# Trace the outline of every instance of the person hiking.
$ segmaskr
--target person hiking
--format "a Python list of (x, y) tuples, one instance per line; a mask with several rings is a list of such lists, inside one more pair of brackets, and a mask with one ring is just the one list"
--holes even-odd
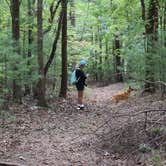
[(85, 86), (87, 86), (85, 80), (86, 82), (87, 77), (84, 72), (83, 70), (87, 64), (85, 60), (81, 60), (79, 64), (79, 66), (75, 71), (76, 78), (77, 82), (75, 84), (76, 87), (78, 92), (78, 96), (77, 101), (78, 99), (78, 104), (77, 109), (79, 110), (83, 110), (84, 108), (83, 100), (84, 90)]

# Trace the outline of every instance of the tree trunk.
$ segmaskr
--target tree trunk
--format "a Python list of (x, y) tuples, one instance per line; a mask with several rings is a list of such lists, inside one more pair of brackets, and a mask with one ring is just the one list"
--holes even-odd
[(94, 62), (95, 66), (95, 80), (98, 81), (99, 81), (98, 67), (98, 54), (97, 50), (94, 51), (95, 53), (94, 52), (95, 56), (95, 64)]
[(51, 50), (48, 60), (44, 68), (44, 74), (46, 78), (47, 73), (52, 62), (54, 58), (57, 47), (57, 45), (59, 38), (62, 24), (63, 16), (63, 9), (60, 13), (58, 26), (57, 31), (55, 35), (55, 36)]
[(115, 38), (113, 44), (114, 44), (113, 51), (114, 56), (115, 60), (115, 81), (118, 82), (123, 82), (123, 78), (122, 69), (123, 65), (120, 55), (120, 47), (121, 49), (120, 43), (119, 36), (116, 36), (115, 34)]
[(102, 49), (102, 39), (100, 35), (99, 36), (99, 47), (100, 51), (99, 56), (99, 72), (100, 74), (99, 75), (100, 79), (99, 77), (100, 81), (102, 81), (103, 77), (103, 66), (102, 68), (103, 63), (102, 54), (103, 56)]
[(103, 56), (102, 47), (102, 38), (101, 29), (98, 25), (98, 36), (99, 34), (98, 38), (99, 50), (100, 48), (99, 57), (99, 66), (98, 70), (99, 76), (99, 80), (102, 81), (103, 77), (103, 71), (102, 64), (103, 66), (102, 62), (103, 64), (103, 59), (102, 54)]
[[(164, 33), (163, 32), (164, 36), (164, 44), (163, 42), (165, 48), (166, 46), (166, 2), (165, 0), (164, 7), (164, 13), (163, 18), (164, 16), (163, 23), (163, 31)], [(164, 68), (165, 64), (163, 62), (162, 68), (163, 72), (162, 70), (162, 80), (165, 81), (166, 81), (165, 70), (164, 71), (165, 67)], [(166, 86), (164, 85), (162, 85), (162, 96), (163, 98), (166, 92)], [(163, 55), (161, 58), (165, 58)]]
[[(98, 52), (95, 48), (94, 54), (95, 58), (95, 64), (94, 62), (95, 66), (95, 78), (97, 82), (99, 80), (98, 67)], [(98, 42), (98, 33), (95, 32), (94, 39), (95, 37), (94, 42), (94, 44), (97, 44)]]
[(43, 4), (43, 0), (38, 0), (37, 7), (37, 25), (38, 29), (37, 36), (38, 34), (37, 39), (37, 45), (38, 57), (38, 61), (39, 71), (38, 71), (40, 76), (37, 84), (37, 91), (38, 105), (41, 106), (46, 106), (45, 95), (45, 80), (44, 73), (43, 56), (43, 23), (42, 18), (43, 20), (42, 16)]
[[(35, 0), (27, 0), (28, 6), (28, 52), (27, 57), (30, 58), (32, 57), (32, 46), (33, 38), (32, 31), (33, 25), (32, 27), (33, 18), (32, 18), (33, 16), (32, 9), (35, 2)], [(26, 83), (25, 88), (25, 95), (29, 95), (31, 92), (31, 85), (27, 85)], [(30, 71), (28, 75), (29, 77), (30, 79), (31, 77), (31, 73)], [(30, 63), (30, 62), (29, 59), (27, 64), (29, 67)]]
[(166, 46), (166, 3), (165, 1), (164, 8), (164, 24), (163, 22), (164, 26), (163, 24), (163, 29), (165, 33), (164, 34), (164, 40), (165, 38), (164, 43), (165, 48)]
[(105, 77), (106, 81), (108, 81), (110, 76), (109, 77), (110, 73), (107, 71), (111, 71), (109, 69), (109, 49), (108, 40), (106, 37), (105, 42)]
[(145, 21), (146, 21), (146, 13), (145, 4), (144, 0), (140, 0), (141, 4), (142, 12), (142, 20)]
[(32, 25), (33, 17), (32, 19), (33, 16), (32, 9), (35, 2), (34, 0), (28, 0), (28, 57), (29, 59), (32, 55), (32, 49), (31, 48), (33, 40), (32, 31), (32, 27), (33, 29)]
[[(97, 62), (96, 58), (98, 58), (96, 56), (97, 52), (95, 48), (91, 51), (92, 63), (93, 72), (91, 73), (93, 76), (93, 78), (96, 82), (97, 80), (97, 69), (96, 71), (97, 67)], [(91, 44), (94, 45), (95, 45), (96, 41), (96, 38), (95, 27), (90, 28), (92, 29), (91, 34), (92, 32), (91, 37)]]
[(146, 77), (145, 75), (147, 82), (145, 84), (145, 90), (149, 92), (154, 92), (155, 90), (155, 86), (154, 82), (155, 82), (154, 74), (154, 70), (153, 70), (155, 63), (153, 58), (152, 55), (155, 54), (156, 50), (156, 43), (158, 39), (157, 33), (158, 25), (158, 0), (150, 0), (149, 11), (148, 9), (147, 23), (145, 29), (146, 29), (147, 45), (146, 63)]
[(62, 97), (66, 98), (67, 94), (67, 0), (62, 0), (62, 7), (63, 13), (62, 28), (62, 45), (61, 49), (62, 59), (62, 73), (61, 77), (62, 77), (61, 81), (61, 85), (60, 92), (59, 96)]
[[(20, 34), (20, 22), (19, 24), (20, 18), (20, 4), (19, 0), (13, 0), (9, 1), (11, 2), (11, 7), (10, 5), (12, 20), (12, 37), (14, 41), (14, 51), (18, 53), (16, 54), (20, 54), (19, 42)], [(20, 102), (21, 103), (22, 94), (21, 89), (21, 85), (19, 85), (20, 81), (19, 80), (20, 75), (17, 75), (17, 78), (13, 80), (13, 98), (16, 102)], [(16, 66), (15, 65), (17, 64), (14, 64), (13, 70), (17, 71), (18, 70)], [(17, 63), (19, 62), (14, 62)]]
[(75, 13), (75, 5), (74, 0), (70, 0), (70, 18), (71, 24), (74, 28), (76, 26), (76, 22)]

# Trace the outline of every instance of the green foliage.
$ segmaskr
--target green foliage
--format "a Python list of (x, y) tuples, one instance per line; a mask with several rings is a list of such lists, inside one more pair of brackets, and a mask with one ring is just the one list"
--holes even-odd
[(156, 128), (152, 128), (151, 133), (153, 137), (157, 137), (162, 135), (165, 134), (166, 134), (166, 129), (165, 128), (157, 127)]
[[(4, 118), (6, 122), (10, 123), (16, 120), (16, 117), (12, 115), (8, 112), (6, 111), (8, 110), (0, 110), (0, 121), (1, 119), (3, 123)], [(0, 128), (5, 128), (8, 126), (5, 126), (2, 122), (0, 125)]]
[(151, 148), (148, 144), (140, 144), (139, 147), (139, 151), (143, 153), (146, 153), (151, 152), (152, 149)]
[(162, 165), (161, 161), (162, 162), (160, 155), (157, 155), (152, 158), (152, 162), (153, 164), (158, 166)]

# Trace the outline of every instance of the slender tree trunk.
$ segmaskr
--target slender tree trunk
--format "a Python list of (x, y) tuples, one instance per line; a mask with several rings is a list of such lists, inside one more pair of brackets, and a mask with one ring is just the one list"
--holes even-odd
[[(95, 75), (96, 81), (99, 81), (99, 77), (98, 68), (99, 64), (98, 63), (98, 57), (99, 53), (98, 55), (98, 50), (95, 49)], [(94, 42), (96, 46), (98, 43), (98, 29), (96, 33), (95, 31), (95, 41)]]
[(59, 96), (62, 97), (66, 98), (67, 96), (67, 0), (62, 0), (62, 7), (63, 13), (62, 28), (62, 45), (61, 49), (62, 57), (62, 73), (61, 77), (62, 77), (61, 81), (61, 85), (60, 92)]
[(116, 82), (123, 82), (123, 76), (122, 71), (123, 65), (120, 55), (120, 50), (121, 46), (120, 43), (119, 36), (116, 36), (115, 34), (115, 38), (113, 44), (114, 45), (113, 50), (114, 50), (113, 52), (115, 59), (115, 78)]
[(163, 29), (165, 33), (164, 34), (164, 40), (165, 38), (164, 42), (165, 40), (164, 45), (166, 48), (166, 2), (165, 0), (164, 9), (164, 18)]
[(99, 66), (98, 70), (99, 76), (99, 80), (102, 81), (103, 77), (103, 68), (102, 67), (103, 63), (103, 59), (102, 55), (103, 57), (102, 46), (102, 38), (101, 34), (102, 36), (101, 31), (101, 29), (98, 25), (98, 42), (100, 51), (99, 54)]
[[(164, 44), (163, 42), (165, 49), (166, 47), (166, 0), (164, 3), (164, 13), (163, 18), (164, 16), (163, 21), (163, 30), (164, 34), (163, 32), (164, 36)], [(165, 69), (164, 71), (165, 67), (164, 68), (165, 64), (163, 62), (162, 69), (162, 80), (165, 81), (166, 81), (166, 80)], [(162, 85), (162, 96), (163, 98), (166, 92), (166, 86), (164, 85)], [(165, 57), (166, 56), (162, 56), (163, 60)]]
[(46, 78), (47, 73), (52, 62), (54, 58), (57, 47), (57, 45), (60, 35), (61, 28), (62, 24), (63, 16), (63, 9), (60, 13), (58, 26), (57, 30), (55, 34), (55, 36), (51, 50), (48, 60), (44, 68), (44, 74)]
[[(91, 53), (92, 57), (92, 63), (93, 73), (92, 73), (95, 80), (97, 80), (96, 72), (97, 74), (96, 69), (96, 51), (94, 48), (91, 52), (93, 53)], [(94, 47), (95, 46), (96, 40), (95, 41), (96, 36), (94, 30), (95, 32), (95, 27), (92, 27), (92, 29), (91, 34), (92, 32), (91, 37), (91, 43)]]
[(43, 0), (38, 0), (37, 7), (37, 24), (38, 30), (37, 35), (38, 33), (37, 40), (37, 45), (38, 57), (39, 73), (40, 77), (38, 81), (37, 85), (36, 89), (37, 87), (38, 101), (38, 105), (42, 106), (46, 106), (45, 95), (45, 80), (44, 73), (43, 56), (43, 23), (42, 18), (43, 20), (42, 16), (43, 4)]
[(32, 9), (35, 2), (34, 0), (28, 0), (28, 57), (29, 59), (32, 55), (32, 47), (31, 49), (33, 40), (32, 31), (33, 25), (32, 27), (33, 17), (32, 19), (33, 16)]
[(95, 51), (95, 64), (94, 62), (95, 66), (95, 77), (96, 81), (99, 81), (98, 66), (98, 53), (96, 49)]
[[(33, 14), (32, 10), (35, 2), (35, 0), (27, 0), (28, 6), (28, 14), (27, 12), (28, 16), (28, 50), (27, 57), (30, 58), (32, 57), (32, 45), (33, 39), (32, 30), (33, 26), (32, 25), (33, 20), (32, 16), (33, 18)], [(25, 95), (27, 95), (31, 93), (31, 85), (27, 85), (26, 83), (25, 88)], [(29, 77), (30, 79), (31, 77), (31, 73), (30, 71), (28, 75)], [(29, 67), (30, 63), (30, 62), (29, 59), (27, 64)]]
[(105, 39), (105, 62), (108, 63), (109, 53), (108, 39)]
[(99, 78), (101, 82), (103, 78), (103, 66), (102, 68), (103, 63), (102, 54), (103, 56), (102, 49), (102, 39), (100, 35), (99, 38), (99, 46), (100, 50), (99, 57), (99, 68), (100, 78)]
[(155, 63), (153, 58), (153, 54), (157, 53), (156, 52), (156, 45), (158, 38), (157, 34), (158, 24), (158, 0), (150, 0), (150, 3), (148, 12), (147, 23), (145, 28), (146, 28), (147, 46), (146, 63), (146, 80), (149, 81), (145, 83), (145, 90), (149, 92), (154, 92), (155, 90), (155, 86), (154, 81), (155, 83), (154, 73), (154, 68), (153, 70)]
[(141, 4), (142, 14), (142, 19), (143, 21), (145, 26), (145, 30), (143, 38), (144, 40), (144, 51), (146, 54), (147, 48), (146, 49), (147, 46), (146, 33), (146, 10), (145, 1), (144, 0), (140, 0)]
[[(18, 53), (16, 54), (20, 54), (19, 40), (20, 36), (20, 22), (19, 24), (20, 18), (20, 1), (18, 0), (13, 0), (9, 1), (11, 2), (11, 7), (10, 5), (12, 20), (12, 37), (14, 41), (14, 51)], [(17, 75), (17, 79), (16, 77), (13, 81), (13, 99), (17, 102), (21, 102), (22, 95), (20, 81), (19, 82), (20, 78), (19, 79), (20, 75)], [(18, 70), (16, 66), (15, 65), (17, 64), (14, 64), (14, 68), (12, 68), (16, 71)], [(18, 63), (17, 61), (16, 63)]]
[(74, 27), (76, 26), (76, 22), (75, 13), (75, 4), (74, 0), (70, 0), (70, 14), (69, 12), (70, 16), (71, 25)]
[(7, 70), (7, 58), (5, 54), (4, 56), (4, 73), (3, 71), (4, 75), (3, 86), (0, 85), (0, 92), (3, 93), (3, 99), (2, 106), (0, 106), (0, 109), (5, 110), (9, 110), (9, 102), (10, 96), (9, 91), (8, 93), (5, 89), (9, 88), (7, 86), (8, 77), (7, 79), (7, 75), (8, 73)]
[(144, 0), (140, 0), (141, 4), (142, 12), (142, 20), (145, 21), (146, 19), (146, 13), (145, 4)]
[(110, 73), (108, 72), (109, 70), (109, 51), (108, 40), (106, 37), (105, 42), (105, 79), (108, 81)]

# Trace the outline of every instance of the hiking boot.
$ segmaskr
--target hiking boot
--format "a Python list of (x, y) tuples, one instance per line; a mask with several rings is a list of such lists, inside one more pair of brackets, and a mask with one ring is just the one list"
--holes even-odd
[(84, 105), (78, 105), (77, 110), (84, 110)]
[(84, 106), (80, 106), (80, 110), (84, 110)]

